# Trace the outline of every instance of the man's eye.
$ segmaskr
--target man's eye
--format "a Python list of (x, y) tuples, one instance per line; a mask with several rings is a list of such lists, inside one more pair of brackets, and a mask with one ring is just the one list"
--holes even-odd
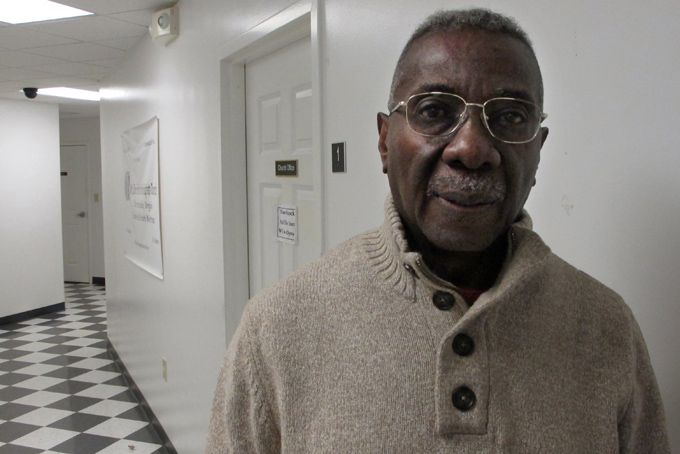
[(491, 116), (490, 121), (501, 123), (509, 126), (514, 125), (521, 125), (527, 122), (527, 118), (526, 113), (520, 110), (513, 110), (507, 109), (503, 111), (498, 112)]
[(451, 116), (451, 111), (450, 107), (443, 103), (439, 102), (430, 102), (426, 103), (421, 103), (418, 107), (417, 112), (418, 116), (424, 119), (433, 120), (438, 119), (447, 118)]

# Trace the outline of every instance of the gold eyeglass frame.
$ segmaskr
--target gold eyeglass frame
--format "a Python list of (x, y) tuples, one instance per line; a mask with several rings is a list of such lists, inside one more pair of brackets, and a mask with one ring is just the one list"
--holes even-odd
[[(476, 103), (468, 103), (465, 99), (458, 95), (452, 93), (440, 92), (424, 92), (411, 95), (408, 99), (401, 101), (393, 108), (389, 112), (389, 117), (402, 107), (405, 107), (405, 115), (409, 129), (418, 134), (427, 137), (440, 137), (452, 134), (458, 130), (467, 120), (469, 116), (468, 106), (474, 106), (482, 108), (481, 118), (487, 130), (492, 137), (504, 143), (513, 144), (521, 144), (530, 142), (535, 139), (539, 132), (543, 121), (548, 117), (548, 113), (543, 113), (538, 105), (525, 100), (511, 97), (502, 97), (492, 98), (486, 101), (482, 104)], [(533, 135), (530, 139), (522, 141), (510, 141), (497, 137), (492, 131), (487, 121), (488, 117), (485, 113), (485, 107), (489, 102), (500, 100), (516, 101), (536, 107), (541, 114), (541, 119)], [(450, 96), (460, 99), (465, 104), (465, 108), (462, 113), (458, 122), (451, 130), (441, 134), (425, 134), (414, 129), (409, 119), (408, 110), (408, 103), (415, 97), (425, 95)]]

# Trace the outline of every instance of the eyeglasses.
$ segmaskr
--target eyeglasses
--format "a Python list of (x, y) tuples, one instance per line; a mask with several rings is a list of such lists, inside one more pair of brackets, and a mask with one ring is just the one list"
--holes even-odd
[(445, 136), (454, 133), (469, 117), (468, 105), (482, 108), (481, 118), (491, 136), (505, 143), (518, 144), (530, 142), (537, 136), (541, 124), (547, 117), (538, 106), (530, 102), (515, 98), (503, 97), (489, 99), (484, 104), (468, 103), (461, 97), (452, 93), (436, 92), (430, 92), (412, 95), (405, 101), (401, 101), (390, 111), (389, 116), (404, 106), (408, 127), (417, 134), (429, 137)]

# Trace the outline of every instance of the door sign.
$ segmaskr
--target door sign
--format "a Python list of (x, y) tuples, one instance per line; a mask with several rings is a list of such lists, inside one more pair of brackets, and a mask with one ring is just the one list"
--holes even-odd
[(281, 242), (291, 244), (297, 244), (297, 211), (298, 211), (296, 206), (289, 206), (285, 205), (277, 207), (277, 239)]

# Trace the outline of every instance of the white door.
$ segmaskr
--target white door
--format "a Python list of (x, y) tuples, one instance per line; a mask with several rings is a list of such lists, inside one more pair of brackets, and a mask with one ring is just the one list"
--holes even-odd
[(61, 146), (61, 183), (63, 254), (64, 266), (64, 280), (72, 282), (89, 282), (89, 264), (88, 260), (89, 250), (88, 236), (87, 187), (88, 168), (87, 153), (87, 147), (83, 145)]
[[(319, 256), (321, 252), (320, 215), (315, 209), (320, 199), (320, 188), (315, 186), (316, 158), (312, 145), (312, 115), (313, 97), (311, 79), (311, 38), (305, 38), (250, 63), (245, 67), (246, 91), (249, 266), (250, 296), (254, 295), (265, 286), (286, 276)], [(277, 210), (278, 206), (295, 206), (297, 210), (297, 225), (296, 244), (283, 243), (277, 237)], [(276, 161), (297, 161), (298, 176), (276, 176)]]

